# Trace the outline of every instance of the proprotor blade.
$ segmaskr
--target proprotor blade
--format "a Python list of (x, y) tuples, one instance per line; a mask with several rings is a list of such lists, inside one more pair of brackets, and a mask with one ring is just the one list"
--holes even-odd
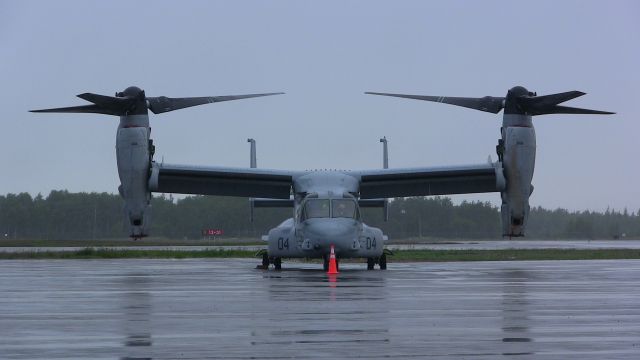
[(90, 93), (83, 93), (76, 96), (82, 99), (93, 103), (97, 105), (102, 108), (110, 110), (110, 114), (117, 115), (124, 115), (135, 106), (137, 99), (129, 97), (114, 97)]
[(157, 114), (194, 106), (217, 102), (267, 96), (285, 94), (281, 92), (276, 93), (266, 93), (258, 94), (236, 95), (218, 96), (208, 97), (197, 97), (175, 98), (163, 97), (165, 96), (157, 97), (147, 97), (148, 107), (153, 113)]
[(586, 93), (579, 91), (571, 91), (561, 93), (539, 96), (528, 96), (518, 97), (516, 100), (519, 106), (530, 115), (561, 114), (599, 114), (603, 115), (608, 114), (616, 114), (612, 112), (577, 108), (556, 105), (566, 101), (585, 95)]
[(30, 110), (30, 112), (37, 113), (91, 113), (111, 115), (118, 115), (113, 113), (113, 111), (109, 109), (103, 108), (97, 105), (85, 105), (79, 106), (56, 108), (46, 109)]
[(523, 97), (519, 99), (520, 103), (525, 105), (538, 105), (542, 106), (547, 105), (555, 105), (587, 94), (580, 91), (570, 91), (561, 93), (547, 95), (528, 97)]
[(503, 109), (504, 103), (504, 97), (494, 97), (488, 96), (480, 98), (458, 97), (431, 96), (398, 94), (370, 92), (365, 92), (365, 94), (388, 96), (412, 99), (420, 100), (443, 103), (464, 107), (487, 112), (494, 113), (494, 114), (499, 112)]
[(596, 110), (586, 109), (570, 107), (564, 106), (555, 105), (551, 106), (529, 110), (527, 110), (530, 115), (560, 114), (591, 114), (606, 115), (615, 114), (615, 112), (602, 111)]

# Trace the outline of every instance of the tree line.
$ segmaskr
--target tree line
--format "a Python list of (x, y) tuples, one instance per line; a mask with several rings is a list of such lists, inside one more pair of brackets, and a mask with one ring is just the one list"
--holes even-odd
[[(128, 234), (123, 211), (123, 201), (118, 195), (106, 193), (71, 193), (67, 191), (53, 191), (46, 197), (39, 195), (33, 197), (27, 193), (0, 195), (0, 238), (64, 240), (125, 238)], [(456, 205), (447, 197), (394, 198), (389, 205), (389, 221), (384, 223), (382, 209), (362, 208), (363, 219), (369, 225), (379, 227), (392, 239), (406, 238), (475, 239), (495, 239), (501, 236), (500, 214), (498, 208), (487, 202), (466, 202)], [(201, 239), (203, 229), (223, 229), (225, 237), (259, 237), (293, 214), (291, 209), (254, 209), (254, 222), (250, 222), (249, 200), (244, 198), (205, 196), (193, 196), (177, 199), (167, 196), (153, 196), (150, 233), (154, 236), (172, 239)], [(537, 239), (587, 239), (640, 238), (640, 211), (635, 212), (608, 210), (604, 212), (572, 212), (562, 209), (550, 210), (537, 207), (532, 208), (527, 229), (527, 237)]]

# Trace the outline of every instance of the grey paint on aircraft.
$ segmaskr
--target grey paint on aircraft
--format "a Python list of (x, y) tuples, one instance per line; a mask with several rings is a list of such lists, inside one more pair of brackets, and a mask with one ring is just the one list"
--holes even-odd
[[(502, 175), (505, 180), (505, 187), (500, 189), (502, 202), (501, 207), (501, 213), (503, 236), (515, 237), (524, 236), (530, 208), (529, 199), (533, 191), (532, 182), (535, 164), (536, 148), (536, 139), (532, 119), (533, 115), (560, 114), (597, 114), (602, 115), (615, 114), (612, 112), (569, 107), (558, 105), (569, 100), (585, 95), (585, 92), (575, 91), (539, 96), (521, 86), (516, 86), (509, 89), (505, 97), (498, 97), (488, 96), (477, 98), (413, 95), (372, 92), (366, 94), (396, 97), (448, 104), (496, 114), (504, 109), (501, 137), (496, 148), (498, 156), (498, 163), (502, 164)], [(470, 186), (478, 186), (480, 182), (477, 178)], [(465, 192), (475, 192), (466, 187)]]
[(250, 143), (250, 168), (257, 168), (257, 161), (256, 146), (256, 142), (254, 139), (250, 138), (246, 140)]
[[(136, 237), (146, 236), (150, 211), (150, 192), (216, 195), (258, 198), (261, 205), (268, 206), (270, 201), (279, 206), (287, 205), (293, 200), (293, 217), (271, 230), (267, 236), (268, 250), (263, 255), (263, 267), (272, 263), (280, 269), (282, 257), (322, 257), (327, 268), (329, 250), (334, 247), (338, 258), (365, 257), (370, 270), (377, 262), (382, 270), (386, 268), (385, 237), (380, 229), (370, 227), (362, 222), (359, 209), (359, 200), (376, 200), (398, 197), (494, 192), (501, 192), (503, 231), (504, 236), (524, 236), (528, 218), (536, 149), (535, 136), (531, 116), (553, 113), (569, 113), (608, 114), (608, 112), (565, 107), (557, 104), (585, 94), (577, 91), (541, 96), (517, 86), (509, 90), (506, 97), (462, 98), (377, 93), (373, 94), (440, 102), (496, 113), (505, 108), (501, 135), (497, 149), (498, 162), (479, 165), (389, 169), (386, 137), (380, 140), (383, 144), (383, 169), (352, 171), (297, 171), (257, 169), (255, 140), (251, 139), (250, 168), (210, 167), (159, 164), (153, 161), (153, 147), (149, 137), (148, 116), (140, 110), (140, 103), (157, 113), (212, 102), (267, 95), (263, 94), (209, 98), (164, 98), (154, 105), (155, 98), (146, 98), (143, 91), (135, 87), (128, 88), (114, 98), (95, 94), (82, 94), (82, 98), (95, 103), (83, 111), (109, 112), (122, 115), (117, 137), (118, 168), (126, 213), (131, 224), (131, 236)], [(40, 112), (59, 112), (67, 109), (48, 109)]]
[(387, 169), (389, 168), (388, 151), (388, 141), (386, 138), (386, 136), (382, 138), (381, 137), (380, 141), (383, 145), (383, 169)]

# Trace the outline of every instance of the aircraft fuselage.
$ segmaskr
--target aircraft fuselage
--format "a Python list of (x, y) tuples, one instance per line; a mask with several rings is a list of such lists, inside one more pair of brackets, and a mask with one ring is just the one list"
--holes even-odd
[(268, 242), (268, 255), (270, 259), (283, 258), (327, 258), (333, 245), (337, 258), (364, 258), (377, 259), (383, 254), (386, 237), (380, 229), (366, 225), (362, 220), (357, 195), (357, 179), (347, 174), (337, 171), (311, 171), (295, 179), (294, 216), (286, 220), (262, 238)]

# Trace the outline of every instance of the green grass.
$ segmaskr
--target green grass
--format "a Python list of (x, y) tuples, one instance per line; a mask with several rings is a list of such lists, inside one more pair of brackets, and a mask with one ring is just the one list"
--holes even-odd
[[(593, 250), (559, 249), (509, 249), (505, 250), (411, 250), (395, 251), (394, 255), (390, 257), (389, 262), (405, 262), (418, 261), (435, 262), (458, 261), (502, 261), (525, 260), (575, 260), (608, 259), (640, 259), (640, 250), (620, 249), (597, 249)], [(5, 259), (110, 259), (133, 258), (167, 258), (174, 259), (197, 258), (251, 258), (255, 257), (255, 252), (240, 250), (152, 250), (93, 248), (88, 247), (77, 251), (54, 252), (48, 251), (37, 251), (6, 253), (0, 253), (0, 260)]]
[(118, 249), (85, 248), (77, 251), (65, 251), (61, 252), (47, 251), (35, 251), (4, 253), (0, 253), (0, 260), (5, 259), (110, 259), (133, 258), (169, 258), (173, 259), (196, 258), (250, 258), (255, 256), (255, 251), (231, 250), (202, 250), (198, 251), (152, 250)]
[(640, 250), (624, 249), (501, 249), (499, 250), (420, 250), (398, 251), (394, 252), (394, 256), (391, 257), (391, 261), (426, 261), (435, 262), (458, 261), (503, 261), (526, 260), (586, 260), (609, 259), (640, 259)]
[(4, 239), (0, 239), (0, 247), (102, 247), (125, 246), (131, 247), (142, 246), (237, 246), (264, 245), (266, 242), (253, 238), (219, 238), (215, 240), (203, 239), (195, 239), (181, 240), (151, 237), (153, 238), (145, 238), (135, 241), (129, 238), (109, 239), (100, 239), (92, 240), (88, 239), (72, 240), (57, 240), (35, 239), (24, 240)]

